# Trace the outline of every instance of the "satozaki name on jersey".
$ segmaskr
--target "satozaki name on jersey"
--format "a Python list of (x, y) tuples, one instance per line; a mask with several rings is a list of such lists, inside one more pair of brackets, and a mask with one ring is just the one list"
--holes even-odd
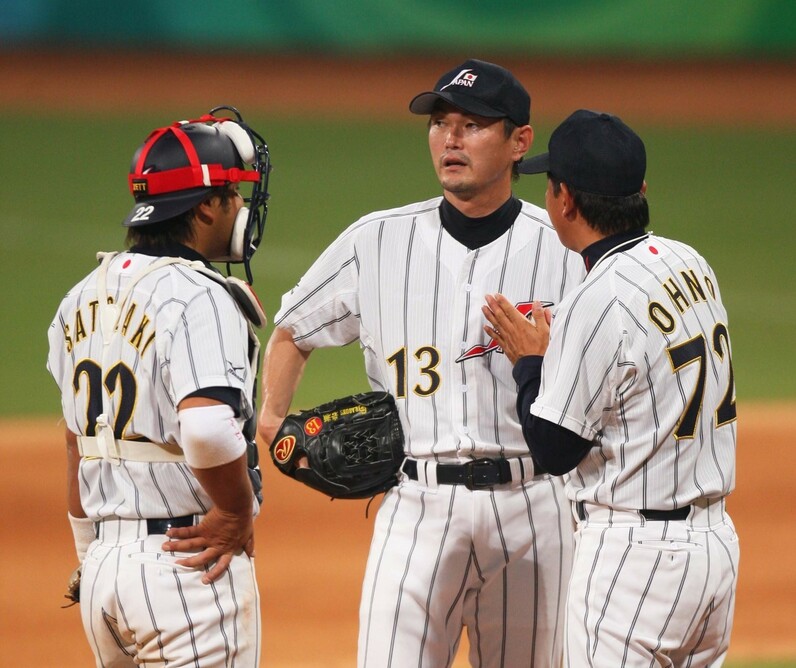
[[(136, 302), (130, 302), (129, 306), (124, 313), (117, 328), (125, 339), (137, 350), (139, 354), (143, 355), (155, 339), (155, 333), (151, 329), (151, 319), (144, 313), (140, 319), (134, 318), (137, 307)], [(66, 322), (63, 327), (65, 348), (67, 353), (71, 353), (75, 345), (96, 331), (99, 313), (97, 300), (93, 300), (83, 308), (77, 309), (72, 319), (72, 325)], [(114, 299), (108, 297), (108, 302), (112, 304)]]

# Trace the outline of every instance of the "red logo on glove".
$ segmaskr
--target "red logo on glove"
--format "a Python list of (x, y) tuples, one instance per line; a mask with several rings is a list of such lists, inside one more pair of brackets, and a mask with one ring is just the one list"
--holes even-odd
[(296, 444), (296, 438), (292, 435), (287, 435), (282, 438), (275, 444), (273, 452), (274, 456), (278, 463), (283, 464), (290, 460)]
[(304, 429), (305, 433), (310, 436), (317, 435), (321, 431), (323, 427), (323, 423), (321, 419), (317, 416), (311, 418), (305, 422)]

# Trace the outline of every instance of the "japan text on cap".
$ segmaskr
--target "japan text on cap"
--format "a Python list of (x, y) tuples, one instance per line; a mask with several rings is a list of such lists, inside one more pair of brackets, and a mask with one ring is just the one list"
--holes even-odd
[(468, 113), (490, 118), (508, 118), (518, 126), (528, 125), (530, 118), (530, 95), (518, 80), (506, 68), (480, 60), (470, 59), (443, 75), (436, 84), (433, 91), (421, 93), (413, 98), (409, 106), (411, 112), (417, 114), (430, 114), (438, 100), (443, 100)]
[(610, 196), (628, 196), (640, 192), (644, 181), (646, 166), (646, 153), (644, 144), (640, 137), (617, 117), (610, 114), (581, 109), (573, 113), (553, 131), (548, 144), (548, 153), (537, 155), (519, 163), (519, 172), (523, 174), (549, 173), (557, 179), (582, 192)]

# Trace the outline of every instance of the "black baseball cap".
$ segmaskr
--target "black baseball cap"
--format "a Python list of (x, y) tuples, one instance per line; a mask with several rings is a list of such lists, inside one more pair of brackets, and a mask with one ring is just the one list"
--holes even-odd
[(126, 228), (152, 224), (166, 220), (188, 211), (207, 198), (212, 191), (212, 187), (233, 181), (231, 170), (235, 170), (234, 176), (243, 179), (243, 163), (232, 141), (217, 128), (202, 122), (180, 122), (152, 131), (144, 142), (134, 153), (128, 177), (128, 184), (135, 200), (135, 205), (122, 223)]
[(547, 173), (580, 191), (594, 194), (612, 196), (627, 196), (640, 192), (644, 181), (646, 166), (646, 153), (644, 144), (640, 137), (615, 115), (582, 109), (573, 113), (554, 130), (548, 143), (548, 152), (521, 161), (518, 167), (521, 174)]
[(413, 114), (431, 114), (436, 102), (441, 99), (466, 112), (489, 118), (508, 118), (518, 126), (528, 125), (530, 118), (530, 95), (518, 80), (506, 69), (498, 65), (475, 59), (470, 59), (445, 74), (440, 78), (432, 91), (420, 93), (411, 100), (409, 108)]

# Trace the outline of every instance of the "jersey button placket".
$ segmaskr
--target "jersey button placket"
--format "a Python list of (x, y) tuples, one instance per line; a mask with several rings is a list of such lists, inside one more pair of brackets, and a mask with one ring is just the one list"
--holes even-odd
[[(451, 334), (453, 339), (452, 346), (454, 350), (458, 347), (463, 352), (473, 345), (473, 339), (479, 335), (468, 326), (470, 313), (474, 307), (473, 295), (472, 271), (476, 253), (467, 253), (459, 270), (457, 281), (458, 288), (455, 292), (455, 300), (453, 305)], [(453, 427), (460, 436), (457, 448), (461, 456), (469, 456), (472, 452), (472, 442), (471, 438), (472, 426), (469, 421), (472, 410), (470, 404), (473, 400), (472, 393), (468, 391), (472, 370), (467, 366), (467, 362), (456, 363), (454, 357), (450, 360), (451, 368), (451, 382), (456, 390), (452, 395), (453, 409)]]

